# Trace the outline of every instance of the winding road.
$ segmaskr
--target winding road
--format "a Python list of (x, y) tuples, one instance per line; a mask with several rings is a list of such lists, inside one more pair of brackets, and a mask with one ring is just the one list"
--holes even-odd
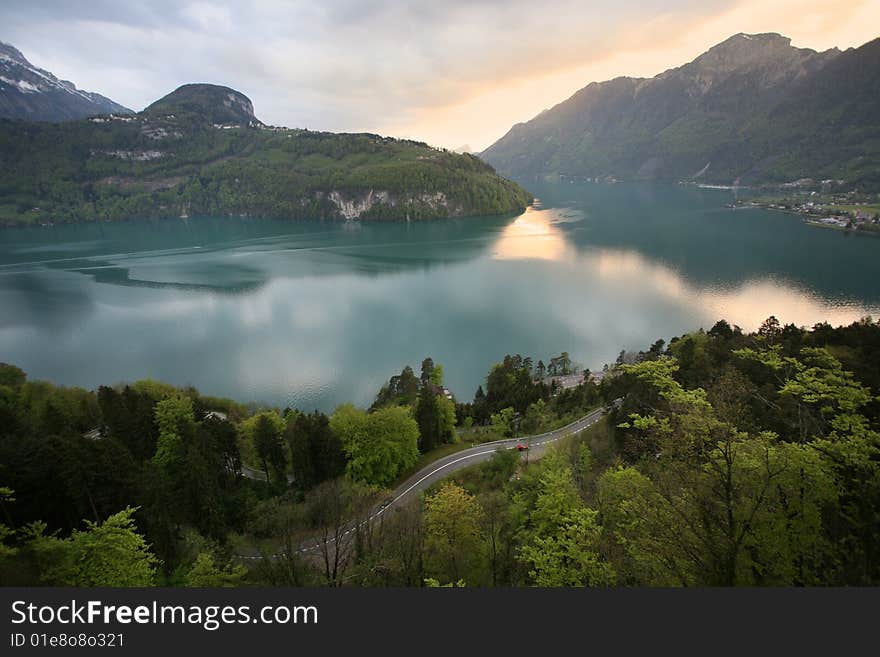
[(414, 474), (395, 489), (392, 495), (369, 516), (370, 520), (377, 517), (409, 495), (425, 490), (437, 481), (459, 470), (491, 459), (496, 451), (516, 448), (519, 443), (530, 447), (522, 452), (524, 458), (539, 458), (549, 446), (567, 436), (579, 433), (599, 421), (605, 414), (605, 408), (599, 408), (572, 423), (553, 431), (538, 435), (500, 440), (480, 444), (439, 459), (426, 466)]
[[(602, 407), (561, 428), (542, 434), (524, 437), (505, 439), (480, 444), (436, 460), (415, 473), (397, 487), (385, 501), (373, 508), (369, 514), (361, 520), (360, 524), (372, 522), (408, 497), (425, 490), (437, 481), (444, 478), (461, 469), (487, 461), (499, 450), (516, 449), (518, 444), (526, 445), (529, 449), (523, 451), (523, 458), (539, 458), (554, 443), (567, 436), (577, 434), (592, 426), (606, 414), (606, 408)], [(318, 549), (322, 542), (317, 539), (312, 539), (301, 544), (298, 551), (304, 553)], [(247, 468), (243, 468), (243, 475), (252, 478), (265, 480), (263, 473)], [(343, 536), (348, 536), (357, 529), (357, 524), (353, 523), (345, 531)], [(261, 557), (238, 555), (243, 558), (259, 558)]]

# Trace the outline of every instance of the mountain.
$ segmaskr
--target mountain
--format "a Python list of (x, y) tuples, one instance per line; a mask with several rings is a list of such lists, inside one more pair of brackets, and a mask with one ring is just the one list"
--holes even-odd
[(267, 126), (255, 117), (252, 102), (243, 94), (227, 87), (199, 84), (183, 86), (133, 116), (116, 114), (62, 123), (0, 121), (0, 223), (8, 225), (121, 219), (135, 217), (223, 216), (227, 215), (311, 219), (399, 219), (416, 220), (450, 216), (494, 215), (522, 211), (532, 198), (522, 187), (500, 176), (477, 156), (452, 153), (420, 142), (393, 139), (373, 134), (338, 134)]
[(720, 43), (691, 62), (648, 79), (624, 77), (588, 85), (564, 102), (515, 127), (480, 155), (503, 174), (522, 179), (557, 175), (593, 178), (691, 180), (718, 183), (775, 183), (804, 178), (843, 179), (850, 185), (880, 188), (880, 38), (845, 52), (833, 49), (822, 52), (792, 47), (789, 39), (778, 34), (738, 34)]
[(262, 123), (255, 117), (252, 101), (243, 94), (227, 87), (208, 84), (188, 84), (182, 86), (149, 106), (144, 111), (145, 115), (154, 117), (173, 114), (184, 115), (193, 115), (197, 120), (205, 118), (215, 124), (229, 124), (254, 125)]
[(71, 82), (58, 79), (50, 73), (34, 66), (13, 46), (0, 41), (0, 118), (55, 122), (73, 120), (101, 114), (132, 114), (130, 110), (99, 94), (80, 90)]

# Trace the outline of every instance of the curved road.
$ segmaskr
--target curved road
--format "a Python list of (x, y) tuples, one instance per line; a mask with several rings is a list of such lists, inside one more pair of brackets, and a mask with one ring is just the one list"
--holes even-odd
[[(606, 414), (605, 407), (601, 407), (568, 425), (546, 433), (532, 436), (499, 440), (485, 443), (463, 450), (437, 460), (426, 466), (414, 474), (397, 487), (385, 501), (373, 509), (366, 518), (346, 529), (343, 535), (348, 536), (361, 524), (371, 522), (412, 494), (425, 490), (438, 480), (442, 479), (459, 470), (489, 460), (496, 451), (516, 448), (518, 444), (525, 444), (530, 448), (522, 453), (524, 457), (539, 458), (549, 446), (565, 437), (579, 433), (595, 424)], [(301, 544), (297, 552), (303, 553), (317, 549), (322, 543), (317, 539), (311, 539)], [(243, 467), (243, 475), (264, 480), (263, 473)], [(238, 555), (243, 558), (261, 558), (259, 557)]]
[(532, 436), (506, 439), (484, 443), (455, 453), (437, 460), (422, 469), (403, 482), (383, 504), (377, 507), (367, 518), (371, 520), (400, 502), (403, 498), (415, 492), (423, 491), (439, 480), (461, 469), (489, 460), (496, 451), (507, 449), (515, 449), (518, 444), (528, 445), (529, 449), (523, 452), (523, 456), (538, 458), (552, 444), (567, 436), (579, 433), (599, 421), (605, 414), (604, 408), (599, 408), (570, 424), (550, 432)]

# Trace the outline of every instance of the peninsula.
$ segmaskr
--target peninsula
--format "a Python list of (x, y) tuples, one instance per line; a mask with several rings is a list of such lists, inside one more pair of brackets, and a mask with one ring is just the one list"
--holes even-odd
[(412, 220), (520, 213), (531, 201), (531, 195), (473, 155), (456, 153), (416, 141), (395, 139), (372, 134), (339, 134), (265, 125), (255, 116), (251, 100), (238, 91), (217, 85), (186, 84), (137, 114), (114, 113), (61, 123), (0, 121), (0, 186), (3, 190), (0, 223), (7, 226), (146, 218), (205, 216), (254, 216), (287, 219), (357, 220)]

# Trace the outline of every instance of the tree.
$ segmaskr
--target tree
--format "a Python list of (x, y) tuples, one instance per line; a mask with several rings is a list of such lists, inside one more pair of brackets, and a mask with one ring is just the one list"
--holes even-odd
[(319, 533), (317, 547), (323, 561), (325, 582), (329, 586), (341, 586), (346, 572), (353, 561), (355, 550), (355, 537), (353, 533), (361, 522), (359, 516), (369, 508), (372, 497), (371, 491), (361, 483), (344, 478), (339, 478), (322, 483), (314, 489), (306, 501), (306, 516), (311, 527)]
[(155, 455), (158, 432), (155, 422), (154, 410), (156, 403), (152, 398), (127, 386), (120, 392), (105, 385), (98, 388), (97, 399), (101, 413), (102, 423), (102, 433), (117, 440), (128, 448), (134, 458), (141, 462)]
[(331, 430), (329, 416), (316, 411), (311, 414), (298, 414), (295, 419), (289, 420), (284, 433), (290, 449), (294, 479), (297, 485), (305, 490), (321, 482), (343, 474), (346, 464), (346, 458), (341, 439)]
[(253, 434), (254, 449), (263, 466), (267, 481), (271, 483), (270, 470), (280, 482), (286, 482), (285, 471), (287, 463), (287, 458), (282, 440), (282, 435), (278, 423), (273, 421), (274, 413), (261, 413), (256, 418)]
[(481, 526), (483, 519), (483, 511), (475, 498), (461, 487), (448, 481), (436, 493), (425, 499), (425, 529), (426, 571), (442, 581), (457, 581), (461, 579), (471, 582), (479, 581), (479, 567), (483, 546)]
[(369, 414), (347, 403), (336, 410), (330, 420), (330, 428), (341, 441), (348, 460), (346, 472), (350, 478), (371, 486), (382, 487), (391, 484), (401, 472), (414, 465), (418, 457), (418, 426), (406, 407), (386, 407)]
[(220, 541), (224, 538), (228, 529), (226, 520), (227, 510), (224, 504), (224, 490), (232, 489), (235, 473), (228, 469), (228, 456), (217, 443), (211, 430), (203, 424), (199, 424), (184, 445), (183, 466), (173, 482), (176, 502), (180, 507), (185, 520), (204, 534)]
[(708, 351), (710, 339), (704, 332), (698, 332), (683, 336), (669, 346), (668, 352), (676, 358), (679, 369), (678, 380), (687, 388), (694, 388), (698, 386), (704, 386), (709, 383), (712, 366)]
[(773, 344), (782, 331), (779, 320), (775, 316), (771, 315), (761, 325), (758, 331), (758, 335), (765, 339), (768, 344)]
[(222, 462), (222, 467), (237, 477), (241, 474), (241, 458), (238, 446), (235, 425), (230, 421), (214, 417), (209, 417), (202, 421), (202, 425), (211, 437), (214, 446), (219, 452)]
[(388, 383), (381, 388), (370, 410), (375, 410), (384, 406), (391, 405), (410, 405), (415, 403), (419, 391), (420, 381), (415, 375), (411, 367), (407, 366), (402, 370), (400, 375), (396, 375), (391, 378)]
[(727, 340), (731, 339), (734, 335), (734, 332), (729, 323), (725, 319), (720, 319), (707, 334), (711, 337), (718, 337)]
[(197, 557), (185, 578), (185, 587), (202, 587), (206, 588), (233, 587), (239, 586), (247, 573), (246, 568), (239, 564), (228, 563), (224, 565), (217, 564), (213, 555), (209, 552), (201, 552)]
[(456, 414), (455, 405), (453, 401), (442, 395), (437, 395), (438, 421), (438, 434), (440, 442), (444, 444), (455, 442), (456, 438), (455, 428), (456, 424)]
[(423, 387), (430, 383), (433, 372), (435, 366), (432, 358), (427, 357), (422, 361), (420, 381)]
[[(482, 495), (478, 499), (478, 503), (483, 510), (481, 528), (485, 543), (485, 551), (488, 562), (491, 578), (491, 585), (496, 586), (510, 582), (511, 572), (514, 568), (513, 559), (514, 554), (513, 530), (509, 508), (506, 497), (499, 487)], [(515, 453), (510, 450), (501, 453)]]
[(518, 552), (519, 559), (527, 566), (530, 580), (538, 586), (608, 586), (615, 582), (615, 572), (600, 554), (599, 547), (601, 530), (597, 521), (597, 512), (584, 506), (573, 481), (572, 472), (561, 452), (557, 451), (547, 456), (537, 476), (536, 488), (529, 494), (520, 493), (515, 500), (516, 512), (523, 522), (521, 533), (522, 545)]
[(397, 504), (369, 522), (358, 523), (356, 539), (356, 566), (351, 579), (361, 586), (421, 586), (424, 576), (423, 562), (424, 552), (424, 528), (421, 499), (413, 499), (407, 503)]
[(537, 586), (571, 586), (612, 586), (615, 582), (615, 573), (612, 567), (600, 557), (597, 550), (601, 529), (596, 520), (597, 512), (587, 508), (580, 508), (572, 511), (565, 517), (565, 523), (556, 534), (536, 535), (520, 551), (520, 558), (530, 566), (529, 575)]
[(20, 388), (26, 382), (26, 375), (24, 371), (13, 365), (1, 362), (0, 363), (0, 386), (6, 386), (10, 388)]
[[(759, 397), (764, 404), (783, 418), (784, 424), (800, 443), (818, 451), (826, 460), (834, 475), (839, 504), (832, 527), (837, 562), (841, 565), (843, 581), (868, 583), (880, 580), (880, 550), (876, 547), (880, 541), (880, 465), (880, 433), (873, 430), (865, 414), (875, 400), (869, 389), (858, 381), (852, 372), (845, 371), (840, 361), (825, 348), (804, 346), (796, 356), (782, 355), (783, 344), (774, 344), (761, 350), (742, 349), (733, 352), (746, 362), (758, 364), (771, 373), (776, 385), (776, 398)], [(874, 324), (854, 325), (860, 330)]]
[(101, 587), (141, 587), (154, 585), (157, 561), (143, 537), (137, 532), (132, 515), (136, 509), (129, 507), (109, 517), (102, 523), (85, 522), (86, 531), (74, 530), (68, 539), (60, 539), (53, 535), (45, 535), (46, 525), (37, 521), (25, 530), (27, 548), (34, 554), (40, 569), (42, 582), (55, 586)]
[(300, 587), (317, 583), (318, 575), (310, 559), (299, 551), (303, 537), (302, 531), (309, 523), (306, 505), (292, 505), (278, 496), (259, 502), (249, 515), (248, 531), (254, 536), (267, 541), (260, 549), (261, 556), (253, 566), (252, 574), (257, 581), (263, 584), (274, 586)]
[(822, 511), (834, 505), (835, 489), (831, 483), (827, 466), (816, 451), (803, 445), (780, 442), (775, 434), (765, 431), (754, 437), (718, 419), (703, 389), (685, 390), (672, 376), (677, 367), (674, 359), (664, 358), (623, 367), (656, 389), (660, 400), (650, 415), (630, 414), (631, 421), (620, 425), (645, 437), (656, 455), (642, 466), (651, 472), (651, 485), (638, 481), (639, 486), (626, 497), (635, 500), (638, 492), (648, 496), (641, 503), (642, 509), (651, 509), (651, 527), (644, 533), (627, 534), (632, 527), (644, 527), (643, 520), (632, 517), (619, 525), (628, 530), (618, 536), (642, 555), (652, 552), (662, 556), (669, 575), (683, 584), (723, 585), (754, 584), (806, 584), (815, 581), (828, 550), (821, 538)]
[(515, 412), (512, 407), (508, 407), (491, 416), (492, 429), (499, 435), (503, 437), (509, 437), (513, 435), (514, 431)]
[(419, 394), (418, 403), (415, 410), (415, 415), (419, 431), (419, 450), (423, 453), (429, 451), (441, 444), (453, 442), (455, 438), (455, 426), (456, 422), (455, 409), (455, 404), (432, 388), (432, 384), (422, 388)]
[[(14, 530), (5, 524), (0, 523), (0, 567), (2, 567), (4, 561), (9, 558), (15, 555), (18, 551), (15, 547), (8, 545), (6, 541), (15, 535)], [(11, 489), (7, 487), (0, 486), (0, 505), (5, 511), (5, 505), (10, 502), (14, 502), (15, 498)], [(0, 369), (0, 374), (2, 374), (2, 369)]]
[(551, 375), (568, 375), (572, 373), (572, 364), (568, 352), (563, 352), (559, 355), (550, 359), (550, 363), (547, 369), (547, 373)]
[(153, 458), (154, 462), (165, 470), (170, 470), (179, 466), (182, 460), (185, 448), (183, 443), (185, 435), (191, 433), (194, 427), (194, 422), (192, 401), (187, 397), (180, 395), (174, 395), (159, 401), (155, 407), (155, 419), (159, 432), (156, 452)]
[(547, 411), (546, 404), (543, 399), (539, 400), (529, 405), (522, 426), (523, 431), (529, 434), (537, 433), (547, 420)]

